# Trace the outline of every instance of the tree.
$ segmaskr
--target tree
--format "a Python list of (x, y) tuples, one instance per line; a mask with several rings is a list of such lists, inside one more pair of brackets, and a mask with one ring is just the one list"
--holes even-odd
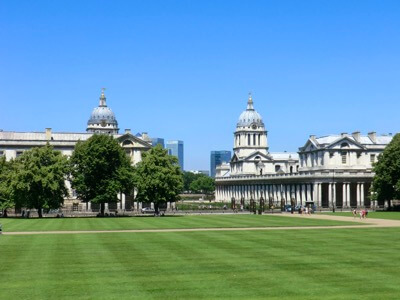
[(375, 175), (373, 181), (372, 187), (373, 195), (373, 200), (377, 200), (380, 204), (387, 200), (390, 208), (392, 199), (400, 199), (400, 134), (396, 134), (392, 140), (382, 153), (379, 155), (379, 159), (377, 163), (375, 163), (374, 168)]
[(10, 184), (12, 176), (11, 175), (12, 169), (12, 165), (13, 161), (7, 162), (5, 156), (1, 157), (0, 158), (0, 208), (3, 212), (3, 217), (7, 217), (7, 209), (13, 207), (13, 202), (11, 198), (11, 193)]
[(208, 176), (202, 174), (202, 176), (200, 176), (192, 182), (190, 186), (190, 190), (194, 192), (200, 192), (205, 194), (209, 194), (213, 192), (215, 189), (215, 183), (214, 179)]
[(95, 134), (85, 142), (79, 141), (76, 145), (70, 160), (71, 172), (71, 177), (70, 177), (72, 188), (76, 190), (77, 197), (84, 202), (91, 202), (100, 204), (100, 214), (104, 217), (105, 203), (118, 202), (118, 193), (131, 193), (133, 189), (133, 170), (130, 159), (126, 154), (124, 150), (112, 136), (101, 134)]
[(190, 186), (192, 182), (198, 178), (200, 174), (195, 174), (191, 172), (183, 172), (183, 180), (184, 184), (183, 189), (185, 192), (190, 191)]
[(68, 172), (68, 162), (66, 156), (62, 155), (60, 151), (56, 151), (48, 143), (46, 146), (34, 148), (25, 152), (15, 160), (12, 170), (10, 183), (11, 197), (17, 207), (36, 208), (41, 219), (43, 209), (58, 209), (63, 205), (64, 199), (68, 194), (68, 191), (65, 182)]
[(167, 150), (165, 150), (159, 145), (158, 145), (143, 154), (142, 161), (135, 166), (135, 185), (138, 191), (137, 198), (138, 201), (147, 202), (154, 202), (156, 215), (159, 215), (159, 205), (163, 202), (173, 202), (178, 200), (178, 196), (183, 187), (183, 176), (178, 163), (178, 159), (174, 156), (168, 155)]

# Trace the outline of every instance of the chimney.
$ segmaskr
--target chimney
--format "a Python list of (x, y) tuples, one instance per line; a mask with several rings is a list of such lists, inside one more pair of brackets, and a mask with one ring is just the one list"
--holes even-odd
[(142, 140), (146, 141), (150, 141), (150, 139), (147, 132), (142, 132)]
[(310, 135), (310, 139), (313, 140), (315, 140), (316, 136), (314, 135)]
[(348, 136), (348, 133), (341, 133), (341, 137), (344, 137)]
[(131, 134), (131, 129), (125, 129), (125, 133), (128, 134), (128, 133)]
[(376, 143), (376, 132), (370, 132), (369, 131), (368, 136), (372, 141), (374, 143)]
[(355, 131), (357, 132), (353, 132), (352, 135), (355, 140), (355, 141), (359, 143), (360, 142), (360, 138), (361, 136), (359, 131)]
[(49, 141), (51, 140), (51, 136), (52, 132), (51, 128), (46, 128), (45, 131), (46, 140)]

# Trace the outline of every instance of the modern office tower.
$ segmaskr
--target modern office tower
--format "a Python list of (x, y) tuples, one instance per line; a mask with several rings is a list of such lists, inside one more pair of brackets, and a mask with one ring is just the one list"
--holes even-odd
[(182, 171), (184, 170), (184, 145), (183, 141), (175, 140), (171, 141), (168, 141), (166, 144), (166, 149), (168, 149), (168, 153), (177, 157)]
[(161, 145), (163, 149), (164, 147), (165, 149), (164, 139), (162, 138), (151, 138), (152, 145), (153, 147), (157, 145)]
[(231, 151), (228, 151), (223, 150), (219, 151), (211, 151), (210, 160), (210, 173), (211, 177), (215, 177), (216, 173), (216, 167), (221, 164), (224, 163), (229, 163), (231, 158)]

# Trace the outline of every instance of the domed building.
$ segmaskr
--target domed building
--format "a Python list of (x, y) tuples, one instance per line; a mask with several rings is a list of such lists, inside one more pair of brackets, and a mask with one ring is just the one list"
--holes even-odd
[(106, 102), (106, 98), (104, 93), (104, 89), (103, 87), (99, 101), (99, 106), (94, 108), (91, 114), (90, 118), (88, 122), (86, 131), (90, 133), (118, 134), (119, 129), (118, 127), (118, 123), (114, 114), (111, 109), (107, 106)]
[(239, 176), (250, 175), (257, 175), (283, 173), (289, 172), (292, 173), (297, 169), (298, 159), (297, 153), (269, 153), (267, 134), (263, 120), (260, 114), (254, 109), (253, 96), (249, 94), (246, 110), (241, 113), (239, 117), (234, 135), (234, 154), (231, 160), (230, 167), (230, 174)]

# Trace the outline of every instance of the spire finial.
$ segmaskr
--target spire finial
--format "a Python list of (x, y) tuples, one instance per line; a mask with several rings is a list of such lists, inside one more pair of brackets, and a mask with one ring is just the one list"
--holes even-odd
[(252, 94), (250, 91), (248, 94), (248, 101), (247, 105), (248, 103), (247, 107), (248, 111), (250, 109), (254, 109), (253, 106)]
[(100, 104), (100, 106), (107, 106), (106, 103), (106, 98), (104, 92), (106, 89), (107, 88), (102, 87), (104, 88), (101, 88)]

